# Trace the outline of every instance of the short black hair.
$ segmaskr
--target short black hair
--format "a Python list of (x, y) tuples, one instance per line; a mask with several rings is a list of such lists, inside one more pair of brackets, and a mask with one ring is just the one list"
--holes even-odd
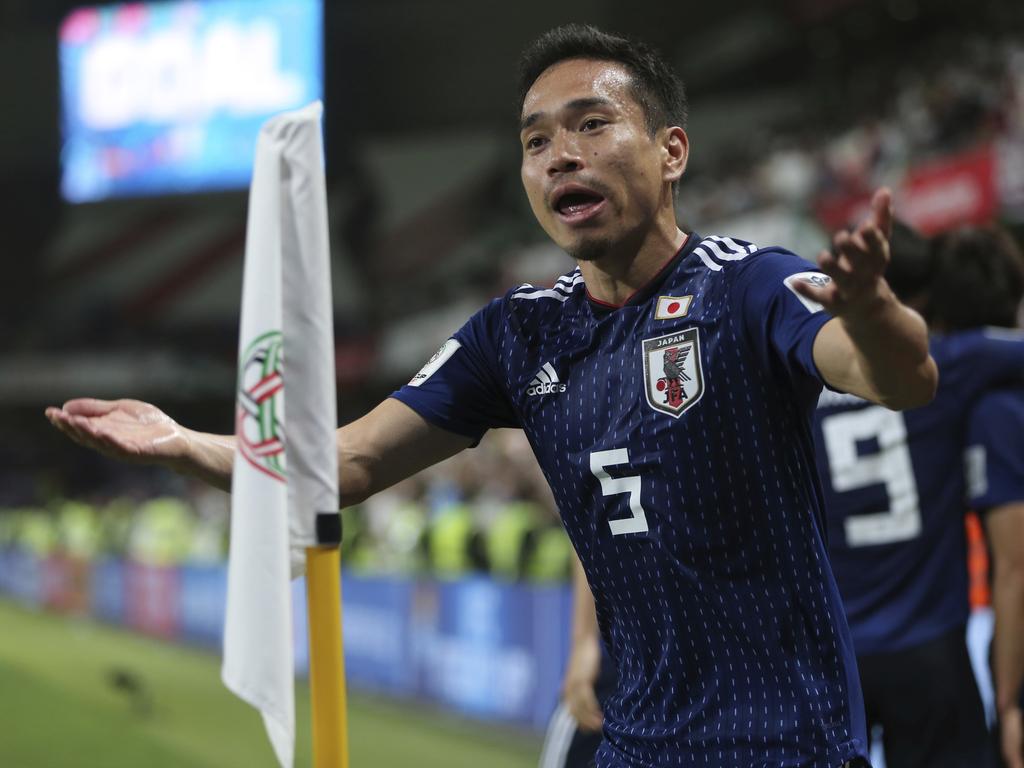
[(893, 223), (889, 242), (891, 259), (885, 274), (885, 278), (896, 295), (902, 302), (909, 302), (922, 295), (928, 290), (932, 274), (931, 260), (932, 250), (930, 240), (902, 220), (896, 219)]
[(933, 270), (927, 314), (929, 322), (947, 332), (987, 326), (1016, 327), (1024, 289), (1024, 256), (1011, 235), (998, 226), (964, 227), (936, 236), (933, 245)]
[(589, 25), (570, 24), (552, 29), (533, 41), (521, 54), (519, 65), (518, 105), (520, 116), (527, 92), (542, 73), (555, 64), (572, 59), (587, 59), (616, 62), (624, 67), (632, 77), (631, 90), (634, 97), (643, 110), (648, 131), (652, 136), (660, 129), (669, 126), (678, 126), (685, 129), (687, 114), (687, 105), (684, 83), (656, 50), (642, 42), (611, 34)]

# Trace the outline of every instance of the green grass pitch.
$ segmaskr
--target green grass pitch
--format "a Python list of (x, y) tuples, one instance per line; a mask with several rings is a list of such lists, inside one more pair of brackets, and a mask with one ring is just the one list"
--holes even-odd
[[(219, 681), (219, 660), (215, 655), (146, 639), (85, 620), (73, 620), (29, 611), (0, 599), (0, 765), (9, 768), (270, 768), (277, 766), (257, 712), (230, 694)], [(365, 696), (349, 695), (350, 768), (534, 768), (541, 738), (533, 733), (498, 728), (439, 714), (424, 707), (401, 705)], [(307, 685), (299, 683), (296, 690), (297, 726), (296, 768), (311, 766), (310, 721)]]

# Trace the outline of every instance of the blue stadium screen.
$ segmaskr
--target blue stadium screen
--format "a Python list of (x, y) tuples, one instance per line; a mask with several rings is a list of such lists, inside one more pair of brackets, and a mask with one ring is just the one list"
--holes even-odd
[(60, 27), (60, 57), (62, 116), (61, 186), (65, 200), (87, 202), (119, 197), (241, 188), (249, 184), (258, 129), (268, 117), (322, 97), (322, 8), (320, 0), (210, 0), (206, 2), (138, 3), (76, 9), (67, 15)]

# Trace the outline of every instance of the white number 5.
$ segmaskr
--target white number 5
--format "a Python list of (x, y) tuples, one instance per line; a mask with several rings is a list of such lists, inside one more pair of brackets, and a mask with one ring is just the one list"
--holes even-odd
[[(905, 423), (902, 414), (876, 405), (861, 410), (831, 415), (823, 419), (821, 426), (834, 492), (840, 493), (883, 483), (887, 492), (889, 508), (885, 511), (851, 516), (844, 521), (847, 544), (851, 547), (878, 545), (909, 540), (921, 533), (921, 517), (916, 484), (909, 450)], [(859, 456), (857, 443), (873, 439), (877, 442), (878, 452)]]
[(608, 521), (613, 536), (649, 531), (645, 513), (640, 502), (641, 486), (640, 475), (635, 475), (618, 478), (611, 478), (605, 468), (611, 466), (625, 464), (629, 461), (627, 448), (593, 452), (590, 456), (590, 469), (600, 482), (603, 495), (610, 496), (625, 493), (629, 493), (629, 505), (633, 517)]

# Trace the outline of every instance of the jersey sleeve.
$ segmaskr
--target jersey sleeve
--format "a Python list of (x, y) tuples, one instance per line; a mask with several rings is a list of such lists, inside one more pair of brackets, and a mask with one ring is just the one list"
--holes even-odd
[(476, 314), (446, 342), (411, 380), (391, 396), (410, 407), (435, 426), (479, 441), (488, 428), (519, 427), (519, 421), (507, 395), (507, 389), (498, 359), (499, 340), (503, 325), (503, 301), (494, 300)]
[(1024, 333), (1013, 329), (1005, 329), (992, 327), (962, 334), (965, 344), (969, 344), (972, 350), (964, 356), (970, 363), (971, 377), (977, 386), (988, 388), (994, 385), (1014, 385), (1024, 382)]
[(1004, 504), (1024, 501), (1024, 387), (993, 392), (983, 397), (972, 411), (968, 427), (968, 437), (965, 457), (969, 502), (976, 510), (983, 512)]
[(738, 273), (734, 287), (734, 309), (740, 313), (749, 337), (763, 356), (780, 364), (793, 382), (812, 380), (821, 386), (825, 383), (813, 359), (813, 345), (818, 332), (831, 318), (821, 305), (798, 294), (793, 286), (798, 282), (825, 284), (831, 279), (808, 262), (787, 251), (772, 249), (754, 254)]

